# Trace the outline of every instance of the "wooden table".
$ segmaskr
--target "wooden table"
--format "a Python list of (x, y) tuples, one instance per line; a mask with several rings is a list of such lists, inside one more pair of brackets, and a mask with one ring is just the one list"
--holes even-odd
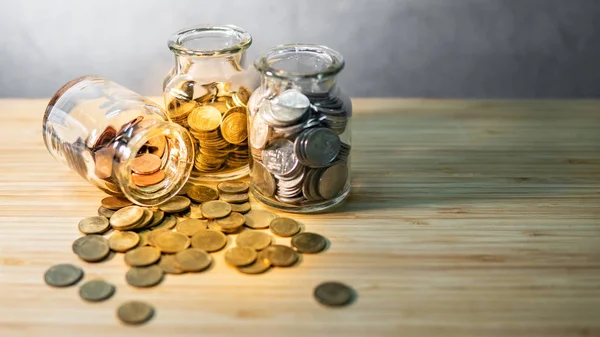
[[(256, 276), (243, 275), (225, 266), (221, 252), (215, 255), (215, 267), (202, 274), (168, 276), (161, 286), (149, 289), (134, 289), (123, 280), (126, 269), (121, 254), (102, 264), (82, 263), (71, 251), (71, 243), (80, 236), (76, 225), (82, 217), (94, 215), (103, 194), (49, 156), (42, 142), (41, 123), (46, 100), (0, 100), (0, 292), (0, 336), (162, 336), (502, 336), (600, 336), (600, 101), (523, 101), (355, 100), (351, 195), (343, 207), (330, 214), (295, 216), (308, 230), (324, 234), (332, 243), (325, 253), (304, 256), (301, 265)], [(78, 288), (54, 289), (43, 284), (42, 275), (50, 265), (66, 261), (84, 267), (87, 279), (104, 278), (119, 288), (113, 299), (97, 304), (84, 303), (78, 296)], [(313, 288), (322, 281), (338, 280), (353, 286), (359, 294), (355, 303), (347, 308), (327, 309), (312, 299)], [(148, 325), (137, 327), (122, 326), (115, 318), (115, 309), (123, 300), (138, 299), (152, 303), (158, 312)]]

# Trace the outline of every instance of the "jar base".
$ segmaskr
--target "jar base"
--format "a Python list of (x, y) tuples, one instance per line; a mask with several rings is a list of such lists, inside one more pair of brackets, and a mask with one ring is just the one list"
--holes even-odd
[(250, 172), (250, 169), (248, 165), (242, 167), (224, 171), (220, 171), (212, 173), (201, 173), (197, 176), (198, 172), (193, 171), (188, 181), (193, 183), (212, 182), (226, 181), (240, 179), (248, 176)]
[(251, 186), (250, 190), (254, 197), (261, 203), (277, 210), (292, 213), (316, 213), (325, 211), (335, 207), (344, 201), (350, 193), (350, 184), (346, 184), (342, 192), (337, 196), (335, 198), (316, 203), (304, 205), (293, 205), (279, 202), (270, 198), (266, 197), (256, 190), (255, 186)]

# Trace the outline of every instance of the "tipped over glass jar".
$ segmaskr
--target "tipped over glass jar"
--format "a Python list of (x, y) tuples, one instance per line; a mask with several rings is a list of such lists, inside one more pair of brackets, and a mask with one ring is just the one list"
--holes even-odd
[(256, 199), (269, 206), (281, 210), (301, 213), (321, 211), (333, 207), (345, 199), (350, 190), (350, 161), (351, 139), (350, 120), (352, 109), (351, 100), (339, 90), (335, 76), (344, 68), (344, 60), (338, 52), (324, 46), (296, 44), (279, 46), (269, 50), (257, 59), (255, 66), (262, 75), (260, 86), (249, 100), (248, 134), (252, 160), (250, 165), (251, 189)]

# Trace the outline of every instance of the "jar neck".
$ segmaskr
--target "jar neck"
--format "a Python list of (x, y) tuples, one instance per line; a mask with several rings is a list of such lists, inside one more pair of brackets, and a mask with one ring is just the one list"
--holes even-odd
[(243, 71), (246, 67), (246, 55), (245, 50), (234, 54), (211, 56), (197, 56), (175, 53), (175, 72), (179, 74), (202, 73), (203, 76), (216, 76), (221, 77), (225, 74), (236, 73)]
[[(190, 175), (194, 160), (194, 149), (191, 137), (186, 129), (172, 122), (150, 119), (133, 127), (115, 140), (113, 147), (115, 151), (113, 163), (113, 171), (123, 194), (129, 199), (142, 206), (154, 206), (164, 202), (178, 193), (186, 182)], [(161, 169), (165, 174), (164, 180), (152, 186), (140, 187), (133, 183), (132, 174), (132, 167), (133, 161), (142, 148), (150, 142), (165, 144), (161, 150), (162, 164)]]
[(290, 89), (294, 89), (306, 93), (323, 93), (327, 92), (332, 93), (337, 92), (339, 89), (337, 85), (337, 77), (333, 75), (323, 78), (319, 78), (318, 76), (299, 79), (293, 79), (283, 78), (262, 72), (261, 81), (261, 89), (266, 96), (275, 96), (282, 92)]

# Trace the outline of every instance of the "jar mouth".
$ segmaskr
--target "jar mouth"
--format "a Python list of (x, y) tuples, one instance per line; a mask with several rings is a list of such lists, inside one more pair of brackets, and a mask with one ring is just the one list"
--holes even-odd
[(285, 79), (291, 79), (295, 80), (302, 79), (314, 78), (318, 79), (333, 76), (340, 72), (344, 67), (345, 61), (340, 53), (326, 46), (307, 44), (290, 44), (277, 46), (268, 50), (264, 53), (256, 60), (255, 65), (256, 69), (267, 76), (272, 76)]
[(199, 56), (216, 56), (236, 54), (244, 51), (252, 44), (252, 38), (250, 34), (242, 28), (232, 25), (200, 25), (186, 28), (185, 28), (172, 35), (168, 42), (169, 49), (178, 55)]

